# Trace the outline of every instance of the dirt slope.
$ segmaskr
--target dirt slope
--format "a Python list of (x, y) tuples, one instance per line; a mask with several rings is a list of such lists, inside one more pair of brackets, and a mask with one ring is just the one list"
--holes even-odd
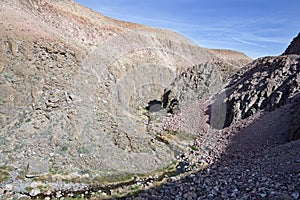
[[(149, 117), (145, 108), (151, 100), (162, 98), (165, 89), (170, 87), (175, 79), (196, 66), (202, 66), (208, 63), (210, 67), (227, 66), (222, 72), (224, 78), (252, 60), (245, 55), (234, 51), (222, 50), (212, 50), (200, 47), (171, 31), (151, 28), (141, 25), (111, 19), (77, 4), (72, 1), (54, 0), (2, 0), (0, 7), (0, 127), (0, 164), (6, 174), (1, 180), (1, 189), (12, 183), (14, 188), (8, 191), (24, 192), (34, 182), (32, 178), (53, 183), (51, 188), (55, 191), (63, 187), (84, 187), (101, 179), (103, 183), (107, 179), (115, 181), (141, 174), (151, 173), (164, 169), (176, 160), (174, 151), (168, 145), (157, 138), (162, 128), (160, 123), (158, 128), (149, 129)], [(163, 119), (168, 115), (164, 109), (161, 115)], [(204, 76), (208, 81), (215, 76)], [(77, 185), (79, 178), (81, 185)]]
[(207, 168), (180, 178), (173, 178), (163, 185), (128, 196), (123, 199), (261, 199), (283, 199), (296, 200), (300, 198), (300, 191), (299, 114), (299, 96), (300, 92), (299, 83), (299, 55), (295, 55), (299, 48), (294, 41), (288, 49), (296, 50), (288, 55), (260, 58), (241, 69), (237, 74), (233, 76), (223, 91), (213, 98), (203, 98), (199, 101), (195, 101), (187, 106), (182, 108), (166, 122), (166, 128), (178, 131), (198, 132), (198, 137), (194, 142), (194, 146), (185, 158), (195, 165), (201, 162), (209, 163)]

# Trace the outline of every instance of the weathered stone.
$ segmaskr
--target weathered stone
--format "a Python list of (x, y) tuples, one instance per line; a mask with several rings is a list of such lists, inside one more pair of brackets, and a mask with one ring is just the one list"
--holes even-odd
[(20, 195), (22, 196), (18, 197), (18, 200), (31, 200), (31, 197), (26, 195)]
[[(300, 72), (300, 67), (299, 56), (293, 55), (288, 56), (270, 57), (259, 58), (251, 64), (248, 65), (232, 78), (232, 80), (227, 87), (226, 96), (227, 94), (226, 103), (227, 101), (226, 119), (225, 126), (228, 126), (232, 123), (248, 117), (260, 110), (264, 110), (271, 111), (287, 103), (291, 97), (300, 91), (300, 85), (297, 81), (296, 77)], [(266, 76), (257, 77), (256, 73), (264, 73)], [(278, 75), (271, 78), (266, 78), (276, 74), (283, 74), (279, 76)], [(258, 79), (254, 83), (252, 79)]]
[(298, 36), (296, 36), (288, 47), (283, 54), (284, 55), (296, 54), (300, 55), (300, 34), (299, 32)]
[(7, 193), (8, 192), (12, 191), (13, 187), (13, 185), (12, 184), (8, 184), (6, 185), (5, 185), (4, 189)]
[(28, 162), (28, 163), (26, 175), (27, 178), (32, 178), (42, 176), (48, 174), (49, 170), (48, 164), (44, 161), (42, 160), (38, 160), (34, 158)]
[[(49, 170), (71, 173), (80, 169), (88, 169), (93, 172), (132, 173), (146, 173), (165, 168), (175, 158), (167, 145), (153, 139), (162, 127), (163, 121), (159, 122), (152, 133), (147, 128), (147, 117), (144, 109), (149, 101), (161, 98), (165, 88), (169, 88), (176, 78), (180, 79), (178, 85), (178, 100), (187, 98), (187, 102), (198, 98), (202, 92), (207, 94), (218, 89), (220, 80), (227, 79), (218, 72), (223, 69), (230, 74), (233, 68), (238, 68), (252, 60), (240, 52), (224, 50), (211, 50), (197, 46), (183, 37), (170, 31), (150, 28), (140, 25), (114, 20), (88, 10), (70, 1), (53, 1), (45, 0), (39, 1), (3, 0), (1, 4), (1, 39), (1, 49), (0, 60), (5, 68), (1, 74), (0, 112), (1, 142), (0, 149), (2, 157), (11, 156), (19, 169), (27, 162), (26, 178), (32, 178), (47, 174)], [(166, 116), (166, 112), (161, 111), (156, 116), (162, 119)], [(172, 106), (176, 107), (179, 101), (173, 101)], [(15, 10), (13, 19), (10, 12)]]
[(291, 114), (292, 118), (290, 132), (290, 140), (295, 140), (300, 139), (300, 98), (298, 98), (294, 104), (293, 108), (291, 110)]
[(299, 199), (299, 195), (300, 197), (299, 192), (296, 192), (292, 194), (292, 197), (295, 199)]
[(168, 107), (169, 109), (173, 110), (174, 105), (173, 104), (175, 101), (178, 107), (182, 108), (189, 104), (198, 100), (202, 97), (208, 95), (215, 93), (220, 90), (222, 86), (235, 71), (235, 69), (225, 63), (219, 62), (214, 63), (208, 63), (196, 65), (188, 69), (180, 74), (162, 96), (164, 107)]
[(36, 188), (32, 189), (29, 193), (29, 194), (31, 197), (35, 197), (41, 193), (40, 189), (39, 188)]

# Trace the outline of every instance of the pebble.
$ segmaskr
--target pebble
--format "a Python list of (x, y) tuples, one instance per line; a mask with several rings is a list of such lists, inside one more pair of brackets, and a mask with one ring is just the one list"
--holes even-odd
[(267, 196), (267, 194), (263, 193), (262, 193), (259, 195), (263, 198)]
[(12, 191), (13, 187), (13, 185), (12, 184), (9, 184), (5, 185), (5, 186), (4, 190), (7, 191)]
[(35, 188), (31, 190), (29, 194), (30, 196), (34, 197), (40, 194), (41, 192), (39, 188)]
[(31, 197), (30, 197), (26, 195), (22, 195), (18, 197), (18, 200), (31, 200)]
[(197, 196), (198, 195), (194, 192), (189, 192), (183, 195), (184, 199), (191, 199), (191, 200), (196, 198)]
[(33, 182), (29, 185), (31, 186), (29, 187), (36, 188), (41, 185), (44, 185), (40, 182)]
[(50, 196), (52, 192), (51, 190), (47, 190), (44, 194), (48, 196)]
[(57, 191), (59, 192), (56, 192), (56, 198), (58, 198), (58, 199), (62, 197), (61, 191)]
[(292, 196), (294, 199), (298, 199), (299, 197), (299, 192), (296, 192), (292, 194)]

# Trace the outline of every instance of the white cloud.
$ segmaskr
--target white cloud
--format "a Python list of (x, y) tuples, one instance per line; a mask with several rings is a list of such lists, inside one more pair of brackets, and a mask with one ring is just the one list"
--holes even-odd
[(265, 46), (260, 45), (256, 43), (246, 41), (235, 37), (232, 38), (232, 39), (239, 42), (244, 44), (256, 46), (263, 47), (264, 49)]

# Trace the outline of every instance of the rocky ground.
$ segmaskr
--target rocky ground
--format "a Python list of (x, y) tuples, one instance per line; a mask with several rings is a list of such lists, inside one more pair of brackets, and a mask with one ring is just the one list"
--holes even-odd
[[(197, 162), (203, 162), (208, 163), (208, 167), (201, 171), (190, 174), (180, 179), (172, 178), (166, 183), (158, 187), (124, 198), (125, 199), (247, 199), (300, 199), (300, 167), (299, 114), (299, 56), (292, 53), (299, 48), (299, 36), (293, 40), (286, 52), (293, 51), (283, 56), (261, 58), (246, 66), (234, 76), (223, 91), (216, 95), (215, 99), (205, 98), (179, 107), (176, 113), (166, 120), (165, 129), (198, 133), (198, 137), (194, 142), (193, 149), (184, 156), (190, 163)], [(185, 103), (181, 98), (176, 104)], [(188, 81), (192, 86), (194, 81)]]
[(215, 99), (203, 99), (182, 107), (179, 112), (166, 121), (165, 128), (179, 131), (198, 132), (199, 136), (194, 143), (193, 149), (186, 155), (187, 159), (192, 158), (198, 161), (203, 161), (209, 164), (207, 168), (201, 171), (190, 174), (180, 179), (170, 179), (167, 183), (153, 189), (147, 190), (132, 196), (125, 197), (125, 199), (246, 199), (300, 199), (300, 166), (299, 115), (299, 56), (294, 54), (299, 47), (299, 36), (292, 41), (284, 56), (261, 58), (246, 66), (235, 75), (231, 79), (224, 91), (217, 94)]
[[(292, 199), (299, 199), (300, 185), (300, 159), (299, 155), (300, 145), (299, 140), (294, 141), (290, 141), (290, 135), (289, 130), (291, 126), (293, 115), (290, 114), (298, 101), (296, 100), (288, 104), (271, 112), (267, 111), (261, 111), (246, 119), (242, 120), (223, 130), (211, 129), (207, 129), (208, 117), (211, 103), (208, 101), (201, 101), (197, 104), (202, 111), (199, 112), (203, 121), (198, 125), (202, 128), (202, 133), (195, 141), (192, 149), (182, 157), (191, 162), (205, 162), (210, 164), (206, 169), (196, 172), (189, 173), (184, 176), (172, 177), (166, 180), (167, 182), (161, 185), (126, 197), (122, 197), (122, 199)], [(84, 185), (73, 185), (72, 187), (85, 191), (88, 186)], [(7, 197), (11, 196), (8, 184), (3, 190)], [(57, 186), (58, 190), (62, 190), (62, 186)], [(90, 197), (96, 200), (99, 196)], [(32, 196), (36, 190), (31, 191)], [(104, 195), (101, 198), (109, 197)], [(36, 183), (37, 186), (42, 183)], [(137, 183), (133, 185), (141, 185)]]
[[(13, 182), (18, 184), (18, 191), (25, 192), (25, 188), (30, 186), (34, 179), (47, 175), (47, 181), (62, 179), (70, 180), (85, 177), (86, 184), (100, 177), (121, 176), (128, 173), (134, 175), (138, 173), (145, 174), (166, 168), (175, 160), (174, 153), (167, 144), (157, 140), (157, 133), (148, 129), (148, 118), (145, 108), (150, 101), (160, 98), (164, 91), (179, 75), (195, 65), (210, 63), (212, 67), (222, 62), (228, 75), (252, 60), (245, 55), (234, 51), (212, 50), (200, 47), (171, 31), (152, 28), (141, 25), (111, 19), (70, 1), (56, 0), (4, 0), (0, 6), (0, 91), (0, 165), (9, 175), (1, 179), (1, 187)], [(214, 76), (205, 76), (204, 79), (210, 79)]]
[(192, 173), (180, 179), (172, 178), (165, 184), (150, 190), (146, 190), (133, 196), (127, 197), (123, 199), (299, 199), (300, 195), (300, 154), (299, 156), (300, 144), (299, 140), (289, 142), (290, 136), (289, 132), (291, 117), (289, 113), (292, 105), (287, 105), (273, 112), (261, 111), (253, 116), (239, 122), (234, 125), (223, 130), (211, 130), (200, 136), (195, 144), (196, 150), (202, 153), (191, 152), (194, 156), (204, 156), (203, 151), (209, 151), (206, 161), (212, 164), (204, 170), (196, 173)]
[[(299, 56), (289, 54), (297, 52), (299, 39), (295, 39), (283, 56), (261, 58), (239, 70), (252, 60), (246, 56), (236, 51), (201, 48), (173, 32), (115, 20), (106, 17), (70, 1), (56, 0), (4, 0), (0, 7), (1, 16), (0, 47), (0, 199), (28, 199), (32, 198), (49, 199), (61, 199), (86, 197), (94, 199), (114, 197), (143, 189), (148, 190), (122, 198), (180, 199), (299, 199), (299, 136), (299, 67)], [(215, 95), (238, 70), (223, 91)], [(155, 102), (154, 107), (149, 107), (151, 102)]]

